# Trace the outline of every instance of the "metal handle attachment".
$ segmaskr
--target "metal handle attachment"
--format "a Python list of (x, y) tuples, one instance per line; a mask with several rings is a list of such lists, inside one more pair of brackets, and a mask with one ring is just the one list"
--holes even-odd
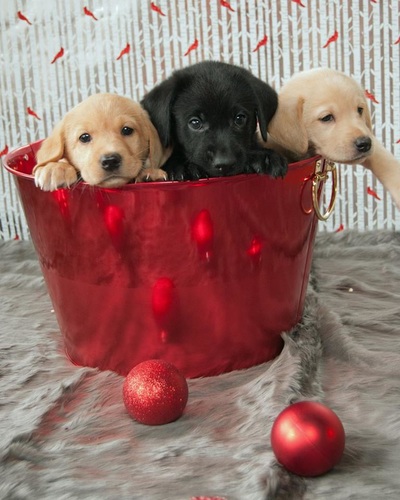
[[(314, 210), (319, 220), (326, 221), (333, 211), (335, 205), (338, 188), (338, 177), (335, 163), (325, 160), (319, 160), (316, 162), (315, 171), (312, 180), (312, 197)], [(319, 200), (319, 196), (321, 192), (322, 185), (329, 177), (330, 171), (332, 174), (332, 189), (331, 198), (327, 209), (325, 213), (321, 213)]]

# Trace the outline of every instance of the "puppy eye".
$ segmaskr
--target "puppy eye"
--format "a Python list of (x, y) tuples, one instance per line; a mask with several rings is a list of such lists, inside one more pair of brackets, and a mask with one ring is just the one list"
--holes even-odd
[(358, 114), (361, 116), (363, 115), (363, 111), (364, 111), (362, 107), (358, 107), (357, 110)]
[(202, 127), (202, 123), (201, 119), (197, 117), (194, 117), (190, 119), (188, 123), (189, 127), (194, 130), (200, 130)]
[(83, 143), (89, 143), (92, 139), (91, 135), (87, 133), (83, 133), (79, 138), (79, 141)]
[(124, 126), (121, 130), (121, 134), (124, 136), (129, 136), (133, 134), (134, 130), (133, 128), (126, 126)]
[(239, 126), (243, 126), (245, 125), (247, 121), (247, 117), (246, 115), (242, 113), (238, 113), (235, 117), (234, 119), (234, 123)]
[(332, 114), (327, 114), (329, 115), (326, 115), (321, 118), (320, 119), (321, 122), (329, 122), (334, 120), (334, 118)]

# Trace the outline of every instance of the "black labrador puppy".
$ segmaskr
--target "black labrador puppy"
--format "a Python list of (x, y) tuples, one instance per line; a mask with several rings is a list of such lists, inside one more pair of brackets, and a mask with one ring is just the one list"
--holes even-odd
[(172, 146), (173, 152), (163, 169), (167, 172), (170, 180), (195, 180), (201, 178), (236, 175), (243, 173), (253, 173), (268, 174), (274, 177), (284, 176), (287, 171), (287, 161), (273, 150), (263, 148), (258, 144), (256, 135), (257, 123), (262, 137), (266, 141), (268, 124), (276, 111), (278, 103), (277, 93), (268, 85), (244, 69), (230, 64), (214, 61), (206, 61), (175, 71), (170, 77), (146, 94), (141, 103), (148, 113), (160, 136), (161, 141), (165, 147)]

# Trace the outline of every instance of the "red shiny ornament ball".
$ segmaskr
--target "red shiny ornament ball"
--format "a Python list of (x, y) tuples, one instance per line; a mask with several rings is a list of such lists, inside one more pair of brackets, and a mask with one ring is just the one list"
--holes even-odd
[(271, 432), (271, 445), (278, 462), (291, 472), (303, 476), (317, 476), (325, 473), (335, 466), (341, 459), (345, 445), (345, 434), (343, 426), (337, 415), (328, 407), (320, 403), (312, 401), (302, 401), (291, 405), (282, 411), (275, 420)]
[(181, 416), (187, 403), (188, 397), (188, 386), (185, 378), (174, 365), (162, 360), (148, 360), (137, 365), (127, 374), (123, 387), (123, 399), (126, 409), (133, 418), (139, 422), (148, 425), (159, 425), (168, 423), (176, 420)]

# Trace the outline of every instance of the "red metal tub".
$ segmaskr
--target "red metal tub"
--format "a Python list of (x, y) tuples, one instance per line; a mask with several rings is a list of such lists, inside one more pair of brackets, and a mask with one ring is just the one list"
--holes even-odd
[[(38, 142), (9, 153), (4, 159), (4, 167), (14, 175), (30, 231), (69, 357), (75, 364), (113, 370), (125, 376), (135, 364), (147, 359), (161, 358), (171, 362), (188, 377), (207, 376), (244, 368), (270, 360), (279, 354), (283, 345), (281, 333), (293, 327), (301, 318), (310, 269), (317, 219), (313, 206), (312, 182), (319, 159), (315, 158), (290, 165), (288, 175), (282, 180), (254, 174), (192, 182), (174, 182), (133, 184), (117, 189), (96, 188), (82, 183), (70, 188), (45, 193), (35, 186), (32, 174)], [(320, 196), (323, 175), (317, 178), (316, 196)]]

